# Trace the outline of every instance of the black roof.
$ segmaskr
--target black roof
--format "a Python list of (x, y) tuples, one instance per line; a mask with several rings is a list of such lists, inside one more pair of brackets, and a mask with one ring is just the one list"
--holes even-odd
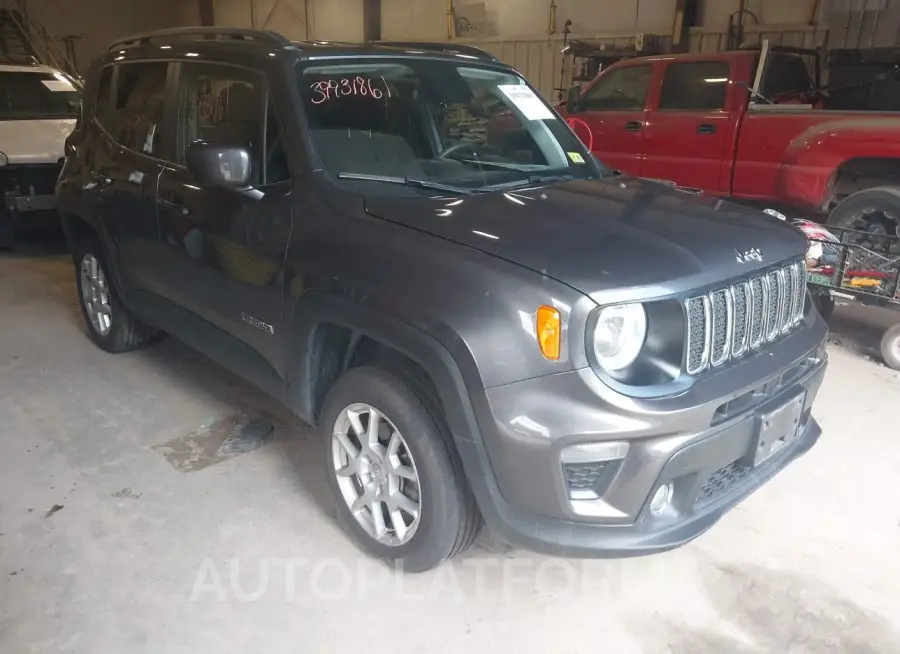
[[(377, 41), (366, 43), (354, 43), (331, 41), (292, 41), (277, 32), (253, 29), (224, 27), (188, 27), (142, 33), (119, 39), (110, 44), (109, 50), (125, 54), (131, 49), (159, 48), (162, 43), (168, 50), (197, 48), (233, 50), (236, 45), (246, 50), (256, 50), (257, 54), (281, 51), (291, 51), (301, 56), (314, 53), (319, 56), (325, 52), (335, 56), (398, 54), (413, 56), (432, 56), (465, 57), (491, 63), (500, 63), (496, 57), (485, 51), (470, 45), (447, 42)], [(167, 54), (180, 54), (176, 51)]]

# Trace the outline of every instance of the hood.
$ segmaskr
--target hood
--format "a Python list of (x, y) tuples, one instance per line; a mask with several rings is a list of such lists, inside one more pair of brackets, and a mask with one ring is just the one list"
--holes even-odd
[(74, 129), (76, 121), (73, 117), (65, 119), (17, 120), (0, 120), (0, 151), (6, 155), (10, 165), (55, 163), (64, 157), (64, 148), (65, 140)]
[(621, 176), (607, 180), (574, 181), (532, 189), (438, 198), (412, 197), (366, 197), (366, 208), (369, 214), (493, 255), (549, 276), (589, 295), (639, 288), (630, 295), (635, 299), (667, 295), (741, 276), (804, 253), (808, 244), (800, 231), (779, 219), (715, 198), (690, 194), (656, 183)]

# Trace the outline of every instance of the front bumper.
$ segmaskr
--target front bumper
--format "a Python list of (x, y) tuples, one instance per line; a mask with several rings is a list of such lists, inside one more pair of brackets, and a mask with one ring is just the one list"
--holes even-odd
[[(528, 549), (565, 556), (619, 557), (649, 554), (675, 548), (702, 534), (724, 514), (814, 445), (822, 432), (809, 412), (824, 376), (827, 361), (824, 346), (825, 326), (814, 313), (811, 326), (729, 369), (708, 376), (682, 396), (645, 401), (613, 394), (589, 369), (525, 381), (487, 390), (479, 412), (490, 473), (485, 482), (472, 480), (486, 522), (503, 540)], [(599, 499), (574, 500), (560, 457), (575, 443), (628, 442), (628, 450)], [(796, 436), (788, 445), (757, 466), (752, 465), (760, 416), (802, 394), (804, 398), (798, 417), (801, 424)], [(657, 488), (671, 484), (671, 504), (657, 514), (648, 506)], [(477, 455), (471, 443), (463, 446), (463, 458)], [(485, 430), (485, 418), (492, 420)]]
[(0, 169), (0, 242), (13, 240), (14, 234), (20, 230), (55, 230), (59, 228), (59, 221), (56, 213), (57, 201), (55, 190), (55, 183), (61, 169), (60, 165), (45, 164), (30, 166), (6, 166)]

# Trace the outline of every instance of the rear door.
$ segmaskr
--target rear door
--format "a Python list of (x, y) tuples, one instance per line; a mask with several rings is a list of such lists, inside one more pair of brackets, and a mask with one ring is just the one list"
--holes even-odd
[(606, 164), (633, 176), (642, 175), (643, 142), (646, 123), (646, 105), (654, 68), (652, 63), (618, 66), (601, 75), (582, 95), (578, 112), (569, 116), (568, 121), (576, 133), (592, 152)]
[(123, 282), (129, 290), (153, 290), (156, 284), (152, 263), (159, 236), (156, 211), (156, 185), (164, 166), (164, 122), (169, 63), (157, 62), (123, 63), (104, 70), (101, 87), (103, 105), (98, 107), (97, 120), (102, 127), (102, 133), (90, 162), (90, 185), (105, 216), (103, 223), (108, 239), (114, 246), (111, 253)]
[(733, 144), (737, 111), (730, 111), (728, 90), (731, 77), (731, 65), (724, 60), (686, 61), (673, 60), (665, 63), (662, 86), (657, 107), (650, 110), (644, 143), (643, 177), (669, 180), (683, 186), (715, 192), (728, 190), (727, 175), (723, 175), (723, 161), (726, 155), (730, 163), (731, 150), (726, 147)]

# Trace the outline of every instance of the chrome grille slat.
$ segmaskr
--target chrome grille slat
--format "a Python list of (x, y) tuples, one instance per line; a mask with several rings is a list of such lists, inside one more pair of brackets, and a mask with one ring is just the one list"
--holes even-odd
[(750, 283), (744, 282), (731, 287), (733, 307), (733, 320), (732, 357), (740, 357), (747, 351), (750, 332), (750, 313), (752, 309)]
[(806, 275), (805, 262), (792, 263), (758, 276), (685, 300), (686, 326), (685, 369), (688, 374), (695, 375), (710, 367), (722, 366), (731, 359), (741, 357), (786, 333), (802, 321), (806, 295)]

